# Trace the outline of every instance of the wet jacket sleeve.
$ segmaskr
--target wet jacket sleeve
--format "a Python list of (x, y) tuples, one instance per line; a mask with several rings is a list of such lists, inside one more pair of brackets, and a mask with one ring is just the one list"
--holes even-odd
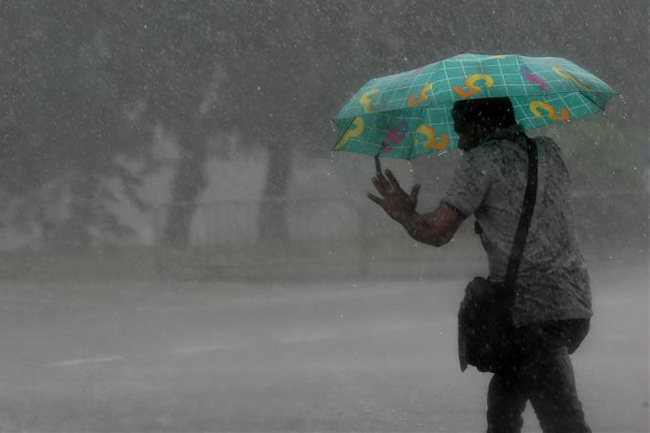
[(472, 155), (472, 151), (464, 154), (441, 201), (449, 205), (466, 217), (474, 213), (483, 201), (489, 187), (489, 177), (487, 171), (482, 167), (477, 158)]

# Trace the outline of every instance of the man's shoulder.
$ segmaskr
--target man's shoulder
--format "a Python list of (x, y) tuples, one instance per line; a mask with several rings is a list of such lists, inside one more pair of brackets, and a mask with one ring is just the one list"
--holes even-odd
[(470, 168), (483, 170), (493, 164), (492, 157), (488, 151), (481, 145), (469, 151), (463, 153), (458, 167), (462, 172)]
[[(514, 153), (520, 153), (525, 151), (525, 146), (520, 142), (514, 140), (504, 139), (502, 138), (490, 140), (479, 146), (471, 151), (474, 153), (473, 157), (479, 159), (502, 157), (507, 157)], [(555, 141), (551, 137), (540, 135), (531, 138), (539, 149), (545, 150), (547, 149), (561, 155), (561, 150)]]
[(468, 152), (467, 154), (470, 160), (477, 164), (488, 164), (492, 165), (501, 162), (514, 152), (516, 152), (516, 143), (509, 140), (499, 139), (494, 139), (486, 142)]
[[(462, 162), (463, 168), (471, 167), (486, 172), (494, 170), (498, 170), (520, 165), (527, 158), (525, 144), (512, 140), (500, 138), (487, 141), (479, 146), (467, 152), (463, 155)], [(545, 159), (559, 162), (563, 160), (560, 148), (552, 138), (547, 136), (537, 136), (532, 138), (536, 144), (539, 156)]]

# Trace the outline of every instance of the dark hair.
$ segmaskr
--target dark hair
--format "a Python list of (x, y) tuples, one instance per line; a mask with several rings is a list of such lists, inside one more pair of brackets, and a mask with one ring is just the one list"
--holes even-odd
[(500, 97), (496, 98), (487, 98), (456, 101), (452, 110), (452, 115), (456, 127), (463, 127), (471, 124), (478, 123), (494, 129), (507, 127), (516, 124), (514, 109), (510, 100), (508, 97)]

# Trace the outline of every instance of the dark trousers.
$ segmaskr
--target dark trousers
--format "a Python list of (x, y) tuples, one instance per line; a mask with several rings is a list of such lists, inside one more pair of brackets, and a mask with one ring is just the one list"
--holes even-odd
[(589, 329), (589, 320), (566, 320), (568, 321), (549, 322), (517, 328), (512, 331), (512, 359), (507, 367), (495, 373), (489, 385), (487, 418), (488, 422), (488, 433), (509, 433), (520, 432), (523, 424), (522, 414), (528, 400), (532, 404), (544, 433), (575, 433), (592, 432), (586, 423), (582, 407), (577, 395), (573, 370), (569, 354), (575, 351), (586, 335)]

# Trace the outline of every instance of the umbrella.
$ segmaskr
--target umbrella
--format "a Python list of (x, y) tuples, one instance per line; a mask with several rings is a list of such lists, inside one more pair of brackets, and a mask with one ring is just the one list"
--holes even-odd
[(526, 130), (538, 128), (551, 123), (561, 123), (603, 111), (607, 102), (617, 92), (596, 76), (566, 59), (550, 57), (529, 57), (518, 55), (496, 55), (462, 54), (413, 70), (370, 80), (351, 98), (333, 118), (338, 130), (338, 138), (333, 150), (354, 152), (374, 156), (379, 171), (379, 158), (411, 159), (435, 151), (457, 147), (457, 135), (454, 129), (451, 111), (454, 103), (459, 100), (498, 97), (510, 97), (518, 123)]

